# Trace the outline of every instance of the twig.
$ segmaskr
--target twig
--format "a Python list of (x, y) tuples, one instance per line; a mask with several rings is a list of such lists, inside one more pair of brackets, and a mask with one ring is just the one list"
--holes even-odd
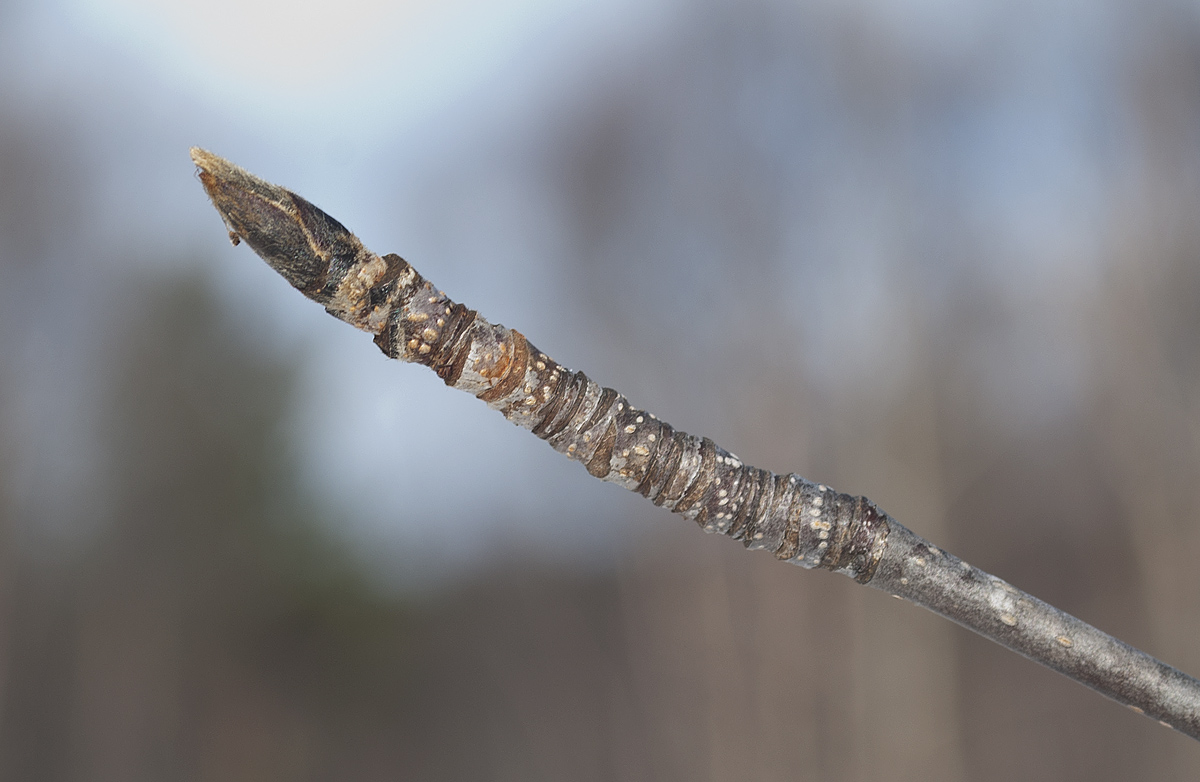
[(243, 240), (294, 286), (333, 315), (371, 334), (385, 355), (430, 367), (450, 386), (470, 392), (571, 459), (580, 461), (593, 476), (624, 486), (712, 531), (743, 541), (747, 548), (771, 550), (777, 558), (808, 568), (823, 567), (928, 608), (1191, 737), (1200, 740), (1200, 681), (1191, 677), (939, 549), (896, 522), (867, 499), (838, 493), (793, 474), (777, 475), (748, 465), (710, 440), (686, 434), (627, 402), (624, 396), (554, 362), (517, 331), (491, 323), (445, 296), (397, 255), (377, 256), (337, 221), (302, 198), (205, 151), (190, 150), (203, 185), (236, 244)]

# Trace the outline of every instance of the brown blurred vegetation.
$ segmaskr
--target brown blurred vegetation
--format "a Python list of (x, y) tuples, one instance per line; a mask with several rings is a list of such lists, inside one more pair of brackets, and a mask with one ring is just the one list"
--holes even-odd
[[(127, 275), (113, 282), (47, 249), (84, 211), (53, 186), (71, 160), (71, 138), (0, 115), (0, 368), (0, 593), (0, 778), (16, 780), (462, 779), (1189, 780), (1200, 774), (1200, 746), (933, 616), (839, 577), (782, 566), (646, 508), (645, 522), (663, 527), (606, 569), (581, 575), (546, 562), (503, 562), (443, 591), (405, 598), (380, 588), (329, 528), (338, 520), (312, 488), (300, 485), (284, 431), (296, 367), (245, 339), (203, 275)], [(1120, 73), (1139, 158), (1108, 197), (1100, 284), (1068, 312), (1084, 335), (1088, 382), (1070, 404), (1032, 426), (994, 412), (969, 355), (1015, 318), (978, 279), (956, 281), (949, 315), (931, 317), (922, 290), (895, 285), (917, 345), (903, 375), (878, 380), (881, 392), (825, 392), (794, 359), (786, 302), (774, 297), (796, 260), (780, 249), (790, 216), (776, 210), (781, 176), (751, 143), (739, 147), (735, 104), (765, 73), (780, 79), (766, 103), (790, 96), (788, 76), (807, 66), (773, 21), (698, 20), (656, 61), (589, 102), (546, 155), (577, 257), (565, 261), (572, 299), (642, 394), (670, 399), (689, 421), (667, 419), (729, 443), (750, 461), (868, 494), (901, 521), (978, 565), (1196, 675), (1200, 670), (1200, 228), (1200, 26), (1156, 3), (1158, 16), (1136, 29)], [(100, 356), (88, 390), (102, 465), (95, 524), (71, 544), (46, 544), (9, 478), (28, 473), (14, 368), (41, 350), (47, 363), (75, 359), (78, 339)], [(864, 137), (851, 146), (885, 169), (898, 200), (919, 199), (920, 172), (887, 169), (904, 142), (879, 133), (937, 98), (922, 90), (970, 91), (974, 82), (930, 85), (865, 29), (849, 24), (825, 33), (843, 107)], [(79, 318), (47, 323), (43, 338), (26, 340), (27, 328), (59, 294), (86, 314), (89, 297), (124, 312), (89, 340)], [(929, 260), (912, 247), (897, 247), (889, 281), (916, 275)], [(986, 255), (946, 219), (943, 250)], [(657, 297), (682, 299), (681, 307), (657, 312)], [(650, 294), (624, 296), (636, 277)]]

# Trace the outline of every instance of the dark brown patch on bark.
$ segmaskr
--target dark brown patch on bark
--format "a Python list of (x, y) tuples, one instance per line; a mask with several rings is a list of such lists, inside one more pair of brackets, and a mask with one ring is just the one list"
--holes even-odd
[[(540, 438), (549, 439), (563, 430), (571, 418), (569, 414), (557, 419), (569, 399), (573, 401), (572, 411), (582, 401), (583, 391), (586, 386), (586, 378), (581, 379), (582, 373), (565, 372), (560, 366), (550, 400), (541, 409), (542, 418), (531, 431)], [(556, 375), (551, 369), (551, 377)], [(553, 365), (547, 363), (548, 369)]]
[(367, 309), (372, 312), (387, 303), (394, 290), (397, 280), (402, 273), (412, 267), (397, 254), (390, 254), (382, 257), (387, 267), (384, 274), (380, 276), (368, 292)]
[(387, 357), (400, 358), (397, 335), (400, 334), (401, 328), (400, 322), (404, 312), (404, 306), (411, 295), (411, 290), (398, 302), (388, 317), (385, 325), (373, 339), (375, 343)]
[(565, 410), (563, 410), (559, 419), (548, 426), (543, 438), (549, 439), (570, 429), (577, 435), (584, 431), (581, 427), (573, 426), (574, 421), (586, 399), (589, 380), (583, 372), (572, 373), (572, 379), (564, 395)]
[(446, 322), (441, 328), (442, 338), (439, 349), (433, 352), (438, 357), (429, 364), (448, 386), (454, 386), (458, 381), (469, 356), (471, 346), (470, 333), (475, 321), (477, 313), (456, 302), (451, 308), (451, 312), (445, 316)]
[(595, 477), (602, 478), (608, 476), (611, 470), (611, 460), (616, 441), (617, 431), (615, 422), (610, 422), (609, 426), (600, 440), (596, 451), (586, 467), (587, 471)]
[(800, 551), (800, 533), (801, 515), (803, 510), (802, 493), (798, 491), (793, 494), (791, 506), (786, 511), (786, 524), (782, 544), (775, 553), (776, 557), (782, 560), (793, 559)]
[(523, 382), (527, 369), (529, 354), (528, 343), (524, 336), (516, 330), (511, 329), (511, 345), (508, 365), (504, 377), (494, 386), (478, 394), (478, 398), (486, 402), (494, 402), (507, 396)]
[(312, 299), (324, 303), (330, 300), (345, 277), (347, 272), (359, 259), (359, 254), (363, 248), (340, 222), (298, 195), (287, 191), (290, 197), (298, 219), (305, 230), (313, 260), (319, 260), (320, 273), (308, 282), (301, 290)]

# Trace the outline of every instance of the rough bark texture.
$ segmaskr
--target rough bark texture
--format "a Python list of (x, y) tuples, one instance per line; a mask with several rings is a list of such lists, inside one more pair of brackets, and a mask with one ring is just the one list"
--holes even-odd
[(488, 321), (445, 296), (398, 255), (377, 256), (337, 221), (291, 191), (268, 183), (210, 153), (192, 149), (201, 181), (236, 243), (243, 240), (299, 290), (340, 319), (370, 333), (387, 356), (431, 367), (449, 386), (470, 392), (604, 481), (615, 482), (699, 523), (706, 531), (720, 533), (804, 567), (830, 569), (923, 606), (1200, 740), (1200, 682), (935, 547), (893, 520), (865, 498), (842, 494), (793, 474), (779, 475), (753, 467), (708, 439), (688, 434), (633, 406), (622, 395), (556, 363), (515, 330)]

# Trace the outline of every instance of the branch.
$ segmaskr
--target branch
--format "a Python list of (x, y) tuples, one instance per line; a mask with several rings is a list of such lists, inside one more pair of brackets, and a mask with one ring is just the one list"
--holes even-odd
[(295, 287), (340, 319), (370, 333), (386, 356), (431, 367), (448, 385), (471, 393), (584, 466), (595, 477), (626, 487), (714, 532), (742, 541), (747, 548), (769, 550), (779, 559), (809, 568), (826, 568), (925, 607), (1191, 737), (1200, 740), (1200, 681), (1191, 677), (939, 549), (890, 518), (866, 498), (842, 494), (793, 474), (778, 475), (748, 465), (709, 439), (690, 435), (629, 404), (624, 396), (554, 362), (517, 331), (490, 322), (445, 296), (397, 255), (377, 256), (336, 220), (294, 193), (266, 182), (207, 151), (191, 149), (203, 185), (236, 244), (243, 240)]

